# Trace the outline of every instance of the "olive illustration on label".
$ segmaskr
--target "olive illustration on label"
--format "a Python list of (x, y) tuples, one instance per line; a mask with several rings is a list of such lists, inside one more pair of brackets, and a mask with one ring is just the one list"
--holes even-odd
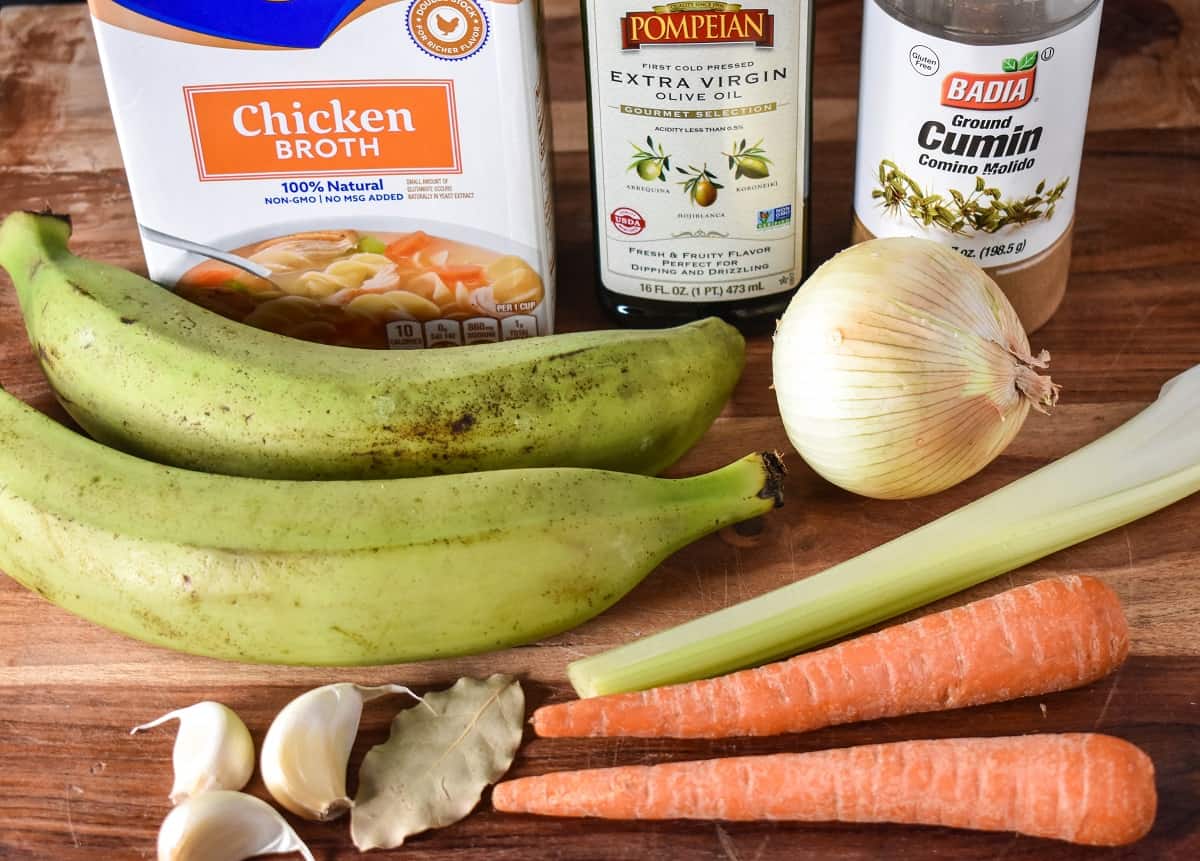
[(727, 156), (729, 163), (729, 169), (734, 171), (735, 180), (744, 177), (752, 179), (762, 179), (769, 176), (769, 167), (771, 160), (766, 156), (765, 151), (762, 147), (762, 139), (751, 146), (747, 146), (747, 142), (744, 138), (740, 143), (735, 141), (731, 153), (721, 153)]
[(670, 155), (666, 154), (660, 142), (657, 146), (649, 135), (646, 139), (647, 148), (643, 148), (638, 144), (632, 144), (634, 151), (634, 157), (627, 170), (635, 170), (640, 178), (645, 181), (650, 182), (657, 180), (666, 181), (666, 172), (670, 170)]
[(710, 206), (717, 201), (718, 191), (724, 187), (716, 182), (716, 176), (707, 169), (707, 163), (701, 169), (689, 165), (688, 169), (676, 168), (678, 172), (688, 176), (688, 179), (680, 183), (690, 198), (691, 202), (702, 207)]
[(657, 179), (662, 179), (662, 169), (661, 162), (654, 160), (645, 160), (638, 163), (636, 170), (638, 174), (643, 180), (650, 181)]
[(702, 207), (706, 207), (712, 204), (716, 200), (717, 192), (716, 188), (710, 180), (703, 176), (698, 179), (691, 192), (693, 200)]

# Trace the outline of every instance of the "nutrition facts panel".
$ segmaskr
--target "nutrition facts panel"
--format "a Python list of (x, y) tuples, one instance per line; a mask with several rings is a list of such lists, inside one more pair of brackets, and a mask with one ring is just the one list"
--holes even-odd
[(410, 349), (478, 344), (534, 337), (539, 334), (537, 317), (530, 315), (515, 315), (497, 320), (490, 317), (471, 318), (464, 321), (448, 320), (434, 320), (422, 323), (417, 321), (396, 321), (387, 325), (388, 346), (393, 349)]

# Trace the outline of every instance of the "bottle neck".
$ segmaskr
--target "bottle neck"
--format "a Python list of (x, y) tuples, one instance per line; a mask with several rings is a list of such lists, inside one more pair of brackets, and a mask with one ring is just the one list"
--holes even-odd
[(1025, 42), (1049, 37), (1070, 29), (1090, 14), (1103, 0), (868, 0), (907, 26), (933, 36), (969, 44), (990, 45)]

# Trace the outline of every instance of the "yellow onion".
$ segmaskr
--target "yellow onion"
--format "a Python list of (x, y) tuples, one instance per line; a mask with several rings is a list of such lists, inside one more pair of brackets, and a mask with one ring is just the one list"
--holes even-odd
[(853, 246), (823, 264), (798, 291), (776, 329), (773, 354), (774, 388), (789, 439), (806, 462), (823, 477), (846, 490), (875, 498), (911, 498), (934, 493), (959, 483), (987, 465), (1011, 442), (1032, 408), (1045, 411), (1056, 402), (1058, 387), (1034, 369), (1047, 367), (1049, 353), (1034, 355), (1016, 313), (1000, 289), (976, 264), (937, 242), (913, 238), (884, 238)]

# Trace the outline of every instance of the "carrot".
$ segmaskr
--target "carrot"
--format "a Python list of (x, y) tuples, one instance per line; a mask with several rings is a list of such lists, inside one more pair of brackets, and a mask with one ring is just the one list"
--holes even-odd
[(1009, 700), (1081, 686), (1106, 675), (1122, 663), (1128, 652), (1128, 626), (1117, 598), (1110, 588), (1094, 578), (1074, 576), (1038, 582), (787, 660), (711, 679), (636, 692), (585, 699), (538, 708), (532, 719), (536, 733), (545, 737), (615, 736), (706, 738), (800, 732), (832, 725)]
[(457, 266), (450, 266), (430, 269), (446, 284), (452, 285), (456, 282), (462, 282), (464, 286), (471, 287), (482, 286), (488, 282), (482, 265), (466, 264)]
[(430, 243), (431, 237), (423, 231), (417, 230), (387, 245), (384, 252), (387, 257), (397, 262), (402, 258), (409, 257)]
[(501, 812), (615, 819), (690, 819), (872, 822), (936, 825), (977, 830), (1008, 831), (1090, 845), (1124, 845), (1146, 835), (1153, 823), (1156, 807), (1153, 763), (1145, 753), (1126, 741), (1102, 734), (1079, 733), (909, 741), (804, 753), (735, 757), (687, 762), (560, 772), (502, 782), (493, 789), (492, 804)]
[(224, 264), (217, 263), (209, 265), (202, 264), (189, 272), (183, 280), (188, 286), (201, 287), (219, 287), (239, 279), (248, 277), (244, 271)]

